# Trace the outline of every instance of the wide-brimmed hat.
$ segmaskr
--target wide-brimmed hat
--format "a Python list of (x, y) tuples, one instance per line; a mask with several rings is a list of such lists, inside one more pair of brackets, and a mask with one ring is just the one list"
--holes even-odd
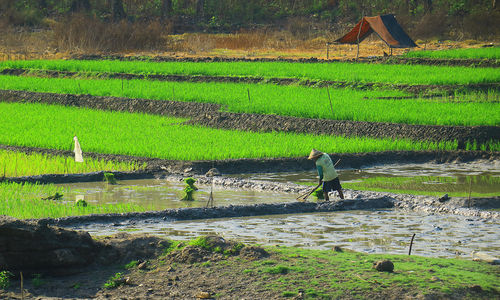
[(324, 153), (315, 149), (312, 149), (308, 158), (310, 160), (318, 157), (324, 154)]

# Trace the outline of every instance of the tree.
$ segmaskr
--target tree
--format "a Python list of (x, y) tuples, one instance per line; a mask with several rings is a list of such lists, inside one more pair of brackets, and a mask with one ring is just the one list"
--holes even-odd
[[(90, 11), (91, 7), (89, 0), (72, 0), (70, 8), (70, 12), (75, 12), (86, 11), (86, 12)], [(38, 2), (41, 3), (41, 2), (45, 3), (45, 0), (42, 0)], [(40, 6), (42, 5), (40, 4), (39, 4)]]
[(112, 13), (113, 19), (114, 21), (118, 21), (124, 19), (126, 16), (123, 5), (123, 1), (121, 0), (113, 0), (112, 3)]
[(172, 12), (172, 0), (162, 0), (161, 5), (161, 20), (164, 21)]
[(198, 21), (200, 21), (204, 19), (204, 14), (205, 0), (196, 0), (196, 17)]

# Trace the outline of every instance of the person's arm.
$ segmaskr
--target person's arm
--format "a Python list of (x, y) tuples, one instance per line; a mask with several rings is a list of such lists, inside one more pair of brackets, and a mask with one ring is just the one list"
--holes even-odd
[(322, 166), (317, 165), (317, 169), (319, 177), (319, 183), (321, 183), (323, 178), (323, 170)]

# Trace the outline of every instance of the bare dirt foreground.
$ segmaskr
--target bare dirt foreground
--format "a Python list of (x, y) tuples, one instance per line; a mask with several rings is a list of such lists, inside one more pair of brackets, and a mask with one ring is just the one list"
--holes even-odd
[[(0, 216), (0, 265), (8, 265), (17, 278), (10, 278), (8, 287), (0, 290), (0, 299), (233, 299), (368, 299), (492, 299), (500, 297), (498, 280), (500, 273), (499, 267), (480, 262), (446, 259), (434, 259), (411, 256), (393, 255), (371, 255), (353, 252), (337, 247), (324, 251), (291, 248), (251, 246), (214, 236), (201, 237), (187, 242), (168, 241), (156, 237), (133, 235), (123, 233), (93, 241), (86, 232), (77, 232), (40, 224), (35, 221), (28, 222)], [(22, 270), (24, 274), (22, 282), (19, 275)], [(376, 270), (374, 262), (379, 262)]]

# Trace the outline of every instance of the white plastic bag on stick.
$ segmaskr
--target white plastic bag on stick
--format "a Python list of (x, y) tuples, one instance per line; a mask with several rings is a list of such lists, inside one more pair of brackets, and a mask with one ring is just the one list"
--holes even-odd
[(75, 135), (74, 137), (75, 146), (74, 148), (75, 158), (75, 162), (83, 162), (83, 156), (81, 148), (77, 137)]

